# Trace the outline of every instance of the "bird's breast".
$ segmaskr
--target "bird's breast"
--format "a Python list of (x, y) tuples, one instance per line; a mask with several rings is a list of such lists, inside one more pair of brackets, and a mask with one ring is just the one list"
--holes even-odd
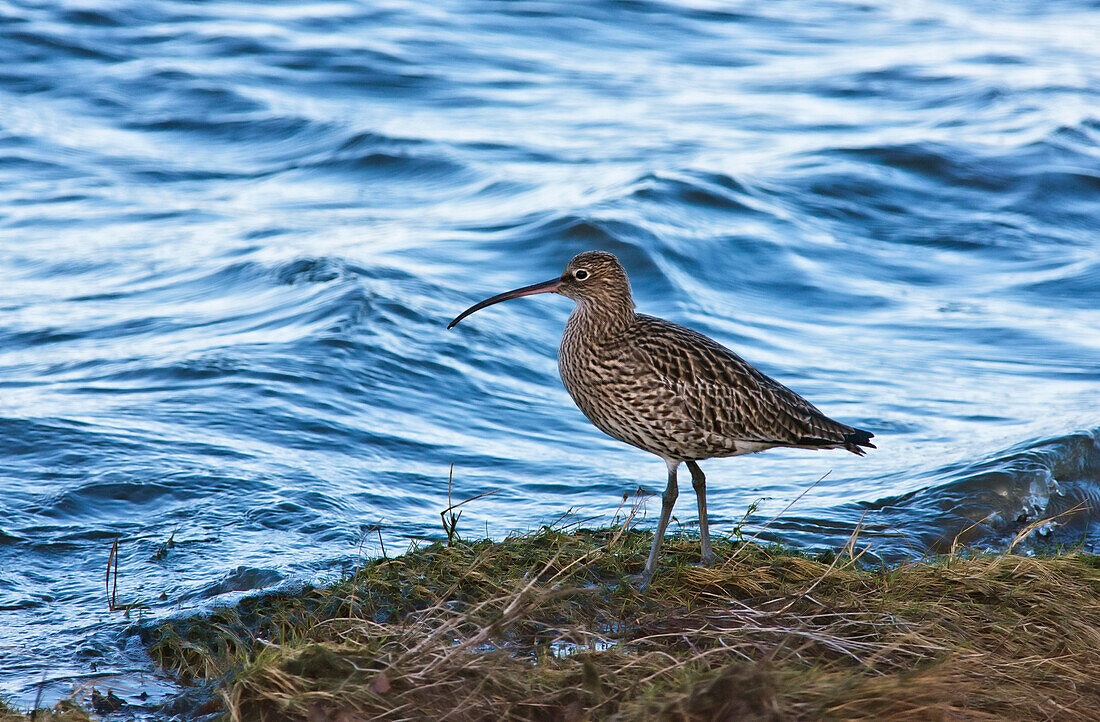
[(579, 408), (596, 427), (612, 437), (647, 451), (669, 458), (693, 458), (702, 440), (699, 431), (683, 407), (683, 401), (653, 369), (645, 365), (630, 348), (628, 339), (604, 338), (588, 338), (567, 328), (559, 350), (559, 371), (565, 387)]

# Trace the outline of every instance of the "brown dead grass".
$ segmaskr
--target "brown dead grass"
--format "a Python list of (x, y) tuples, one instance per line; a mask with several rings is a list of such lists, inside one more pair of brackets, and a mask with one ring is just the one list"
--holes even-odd
[(885, 569), (862, 569), (847, 555), (826, 559), (725, 541), (715, 550), (726, 563), (711, 569), (693, 567), (698, 541), (685, 538), (670, 540), (663, 567), (646, 596), (619, 582), (643, 563), (648, 534), (623, 529), (593, 532), (548, 531), (504, 540), (429, 547), (365, 565), (355, 576), (331, 586), (249, 601), (206, 618), (165, 624), (150, 642), (154, 657), (182, 678), (218, 679), (225, 713), (232, 720), (610, 720), (871, 720), (1100, 719), (1100, 571), (1097, 557), (1075, 554), (1038, 558), (1006, 554), (948, 558)]

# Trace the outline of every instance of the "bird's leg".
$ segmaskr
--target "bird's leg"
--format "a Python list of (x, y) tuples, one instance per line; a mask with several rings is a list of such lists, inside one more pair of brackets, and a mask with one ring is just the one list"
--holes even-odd
[(701, 543), (701, 561), (703, 566), (712, 566), (714, 559), (714, 555), (711, 545), (707, 515), (706, 500), (706, 480), (703, 472), (696, 462), (689, 459), (686, 463), (692, 477), (692, 483), (697, 498)]
[(672, 510), (678, 495), (677, 474), (677, 468), (680, 462), (672, 460), (665, 460), (668, 468), (668, 481), (667, 486), (662, 496), (662, 507), (661, 514), (648, 559), (642, 574), (639, 587), (642, 591), (647, 587), (655, 572), (659, 552), (663, 537), (671, 517)]

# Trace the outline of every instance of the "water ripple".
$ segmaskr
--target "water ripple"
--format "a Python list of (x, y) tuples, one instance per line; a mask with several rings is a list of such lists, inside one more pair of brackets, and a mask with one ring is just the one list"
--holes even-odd
[[(1031, 523), (1085, 505), (1033, 534), (1020, 549), (1070, 544), (1093, 550), (1100, 538), (1098, 422), (1100, 272), (1095, 231), (1100, 210), (1097, 15), (1089, 3), (857, 4), (830, 1), (731, 8), (703, 3), (452, 0), (431, 4), (123, 2), (101, 7), (21, 3), (0, 8), (5, 57), (0, 86), (0, 493), (0, 692), (29, 705), (45, 668), (49, 701), (96, 679), (125, 680), (135, 715), (156, 718), (162, 694), (124, 619), (104, 612), (102, 568), (117, 537), (122, 597), (147, 604), (146, 619), (203, 610), (262, 589), (331, 577), (360, 557), (440, 535), (438, 512), (452, 500), (500, 490), (464, 508), (462, 533), (499, 535), (536, 527), (568, 510), (607, 521), (627, 493), (660, 491), (664, 465), (598, 434), (573, 406), (556, 375), (555, 350), (571, 302), (547, 295), (493, 306), (447, 332), (446, 321), (482, 297), (555, 276), (574, 252), (604, 247), (627, 265), (639, 310), (691, 325), (727, 344), (840, 419), (875, 431), (879, 450), (863, 459), (796, 451), (709, 463), (711, 527), (724, 534), (762, 497), (755, 526), (830, 471), (767, 535), (814, 548), (844, 545), (857, 527), (876, 559), (894, 560), (969, 544), (1001, 549)], [(678, 511), (677, 528), (692, 529), (690, 503)]]

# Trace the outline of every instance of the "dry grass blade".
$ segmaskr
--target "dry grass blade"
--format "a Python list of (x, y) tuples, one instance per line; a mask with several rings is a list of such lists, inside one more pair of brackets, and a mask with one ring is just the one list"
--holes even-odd
[(1057, 519), (1090, 509), (1086, 501), (1081, 501), (1073, 507), (1053, 517), (1036, 520), (1017, 533), (1008, 546), (1007, 551), (1012, 552), (1017, 545), (1023, 541), (1038, 529), (1054, 523)]
[(752, 536), (748, 539), (746, 544), (739, 547), (730, 558), (727, 563), (733, 562), (739, 555), (744, 548), (757, 541), (761, 534), (765, 531), (776, 521), (780, 518), (799, 501), (826, 478), (832, 472), (829, 471), (807, 487), (766, 523)]

